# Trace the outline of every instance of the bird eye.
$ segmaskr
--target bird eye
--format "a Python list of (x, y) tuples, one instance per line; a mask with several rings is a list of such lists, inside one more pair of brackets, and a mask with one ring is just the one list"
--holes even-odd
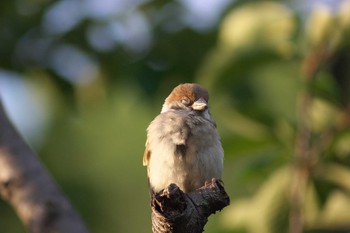
[(181, 103), (185, 105), (189, 105), (191, 101), (187, 98), (185, 98), (181, 100)]

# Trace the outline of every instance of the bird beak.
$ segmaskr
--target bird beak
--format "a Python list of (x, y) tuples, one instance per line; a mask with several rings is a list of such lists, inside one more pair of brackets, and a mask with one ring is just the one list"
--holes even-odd
[(192, 108), (197, 111), (201, 111), (205, 110), (207, 106), (207, 102), (202, 98), (199, 99), (192, 104)]

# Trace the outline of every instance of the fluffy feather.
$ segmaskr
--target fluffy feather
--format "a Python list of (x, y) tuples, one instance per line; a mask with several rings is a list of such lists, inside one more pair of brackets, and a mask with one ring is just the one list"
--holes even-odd
[(210, 114), (208, 108), (204, 108), (199, 111), (193, 109), (192, 105), (199, 100), (203, 100), (206, 104), (209, 98), (208, 92), (203, 88), (197, 84), (181, 84), (175, 88), (172, 92), (166, 99), (161, 112), (150, 124), (147, 130), (147, 136), (146, 147), (143, 159), (143, 163), (147, 168), (151, 191), (158, 192), (172, 183), (176, 183), (184, 192), (189, 192), (204, 185), (205, 181), (215, 178), (221, 179), (223, 168), (223, 151), (215, 123)]

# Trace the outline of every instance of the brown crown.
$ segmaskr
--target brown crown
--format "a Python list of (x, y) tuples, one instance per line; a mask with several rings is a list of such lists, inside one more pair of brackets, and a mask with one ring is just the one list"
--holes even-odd
[(187, 98), (191, 100), (193, 102), (199, 99), (200, 98), (202, 98), (208, 102), (209, 98), (209, 95), (207, 90), (202, 87), (198, 84), (192, 83), (185, 83), (179, 85), (175, 87), (168, 97), (167, 96), (166, 102), (169, 103), (182, 100), (183, 98)]

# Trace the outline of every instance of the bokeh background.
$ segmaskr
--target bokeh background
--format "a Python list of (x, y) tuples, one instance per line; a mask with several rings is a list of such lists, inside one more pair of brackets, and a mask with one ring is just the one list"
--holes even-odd
[[(81, 215), (92, 233), (113, 232), (151, 232), (150, 210), (146, 176), (146, 169), (141, 165), (148, 123), (159, 113), (163, 100), (178, 83), (197, 81), (209, 90), (211, 111), (217, 123), (225, 151), (225, 186), (231, 198), (231, 205), (209, 219), (205, 232), (215, 233), (350, 232), (350, 34), (350, 0), (269, 1), (255, 0), (72, 0), (14, 0), (0, 2), (0, 95), (11, 119)], [(0, 200), (0, 232), (21, 233), (26, 231), (8, 204)]]

